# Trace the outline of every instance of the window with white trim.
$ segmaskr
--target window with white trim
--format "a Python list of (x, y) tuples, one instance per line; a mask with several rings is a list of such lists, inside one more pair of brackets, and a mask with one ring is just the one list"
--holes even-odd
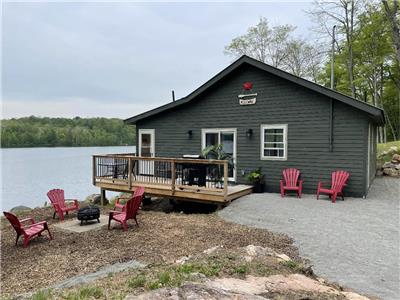
[(279, 124), (277, 125), (261, 125), (261, 159), (270, 160), (287, 160), (287, 124)]

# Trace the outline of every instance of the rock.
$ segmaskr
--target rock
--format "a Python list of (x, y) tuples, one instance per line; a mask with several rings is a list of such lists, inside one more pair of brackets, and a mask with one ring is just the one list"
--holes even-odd
[(394, 168), (396, 165), (391, 162), (385, 162), (382, 167), (383, 169), (390, 168)]
[(275, 251), (270, 248), (266, 247), (257, 246), (253, 245), (249, 245), (244, 248), (245, 249), (247, 254), (253, 256), (270, 256), (275, 254)]
[(26, 206), (21, 205), (19, 206), (14, 207), (9, 211), (15, 213), (17, 212), (31, 210), (31, 208)]
[(252, 261), (254, 258), (259, 257), (272, 256), (276, 255), (276, 252), (270, 248), (268, 247), (264, 247), (252, 245), (247, 245), (249, 246), (244, 247), (245, 252), (247, 256), (245, 256), (246, 261)]
[(398, 153), (399, 151), (398, 147), (396, 146), (391, 146), (389, 149), (388, 153)]
[(392, 162), (397, 163), (395, 162), (400, 163), (400, 154), (394, 154), (392, 157)]
[(278, 261), (283, 261), (288, 262), (286, 261), (291, 261), (291, 258), (285, 254), (277, 254), (275, 255), (278, 259)]
[[(129, 295), (124, 300), (142, 299), (140, 300), (160, 300), (164, 299), (175, 300), (181, 299), (202, 300), (208, 299), (213, 300), (222, 299), (231, 300), (229, 299), (244, 300), (265, 300), (269, 293), (281, 293), (284, 295), (289, 292), (308, 292), (318, 294), (327, 293), (332, 295), (332, 299), (342, 296), (349, 300), (369, 300), (369, 299), (353, 292), (342, 292), (332, 287), (325, 285), (323, 280), (318, 281), (300, 274), (293, 274), (289, 275), (274, 275), (266, 277), (262, 277), (248, 276), (244, 279), (232, 278), (219, 278), (211, 280), (205, 278), (202, 283), (186, 282), (179, 287), (173, 288), (161, 288), (137, 296)], [(316, 295), (315, 299), (321, 299)]]
[(183, 264), (189, 260), (190, 260), (191, 256), (184, 256), (175, 261), (175, 263), (179, 264)]
[(400, 173), (397, 169), (393, 168), (385, 168), (384, 170), (383, 168), (383, 173), (389, 176), (395, 177), (400, 176)]
[(323, 293), (328, 293), (339, 294), (339, 291), (333, 288), (320, 283), (316, 280), (312, 279), (301, 274), (292, 274), (287, 276), (283, 275), (273, 275), (265, 278), (265, 285), (266, 289), (273, 292), (294, 291), (303, 291)]
[(194, 283), (188, 282), (190, 283), (184, 283), (181, 287), (177, 288), (163, 288), (145, 293), (137, 296), (129, 295), (124, 300), (131, 300), (135, 299), (144, 300), (161, 300), (165, 299), (170, 300), (186, 299), (197, 300), (222, 300), (220, 299), (229, 300), (265, 300), (266, 298), (261, 296), (245, 293), (238, 293), (224, 289), (220, 288), (215, 288), (204, 284)]
[(213, 288), (225, 290), (236, 293), (241, 294), (243, 293), (256, 295), (269, 292), (265, 287), (265, 280), (263, 277), (259, 277), (247, 276), (245, 280), (241, 279), (233, 278), (222, 278), (207, 282), (206, 285)]
[(370, 300), (370, 299), (366, 297), (353, 292), (342, 292), (341, 294), (345, 296), (347, 298), (345, 299), (352, 300)]
[[(90, 204), (97, 205), (101, 205), (101, 195), (99, 194), (91, 194), (85, 199), (85, 203), (86, 202)], [(104, 204), (105, 205), (107, 205), (109, 203), (108, 199), (105, 199)]]
[(218, 245), (220, 246), (217, 246), (204, 250), (203, 253), (209, 255), (213, 253), (219, 249), (223, 248), (223, 245)]

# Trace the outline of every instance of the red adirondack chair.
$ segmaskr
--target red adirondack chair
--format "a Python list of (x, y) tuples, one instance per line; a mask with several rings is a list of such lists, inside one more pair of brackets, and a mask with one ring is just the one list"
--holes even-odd
[[(331, 186), (329, 189), (323, 187), (324, 182), (319, 182), (318, 184), (317, 195), (317, 199), (319, 199), (319, 197), (320, 193), (327, 194), (328, 194), (331, 199), (331, 200), (334, 204), (338, 195), (342, 197), (343, 201), (344, 199), (343, 189), (347, 184), (347, 182), (350, 176), (350, 175), (347, 171), (338, 171), (332, 172), (331, 182)], [(329, 181), (324, 183), (329, 184)]]
[[(50, 240), (52, 240), (52, 236), (49, 230), (47, 222), (43, 221), (36, 223), (33, 218), (19, 219), (13, 214), (9, 212), (3, 212), (4, 216), (6, 217), (13, 227), (17, 233), (16, 244), (17, 245), (19, 237), (22, 235), (24, 238), (23, 245), (25, 248), (28, 247), (30, 240), (37, 235), (40, 236), (43, 231), (47, 230), (49, 234)], [(26, 222), (29, 221), (32, 223), (29, 225), (23, 225), (22, 223)]]
[(296, 191), (298, 198), (301, 198), (303, 180), (299, 180), (300, 175), (300, 171), (294, 168), (287, 168), (289, 169), (284, 169), (282, 173), (283, 177), (283, 180), (280, 180), (280, 185), (281, 197), (285, 197), (286, 191)]
[[(64, 213), (68, 214), (69, 211), (73, 211), (79, 209), (78, 201), (74, 199), (65, 199), (64, 194), (64, 190), (60, 189), (51, 189), (47, 194), (48, 198), (49, 198), (54, 209), (53, 219), (55, 218), (56, 212), (62, 222), (64, 219)], [(72, 204), (67, 205), (67, 203), (71, 203), (72, 201)]]
[(144, 193), (139, 194), (141, 195), (133, 196), (128, 200), (125, 206), (122, 210), (122, 212), (120, 211), (110, 211), (109, 216), (108, 229), (110, 229), (111, 221), (112, 220), (116, 221), (122, 224), (124, 231), (127, 231), (128, 229), (127, 221), (131, 219), (135, 220), (137, 226), (139, 226), (138, 222), (136, 217), (141, 203), (143, 198)]
[[(115, 203), (114, 210), (121, 209), (123, 211), (126, 206), (125, 205), (125, 204), (120, 203), (120, 200), (127, 200), (127, 198), (126, 198), (120, 197), (122, 198), (117, 198)], [(134, 192), (133, 197), (133, 198), (137, 196), (142, 196), (144, 193), (145, 188), (143, 187), (137, 187)], [(130, 199), (129, 197), (128, 199)]]

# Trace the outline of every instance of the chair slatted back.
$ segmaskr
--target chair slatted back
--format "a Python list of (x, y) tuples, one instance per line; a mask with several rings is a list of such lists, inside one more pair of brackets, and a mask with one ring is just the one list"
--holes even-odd
[(141, 204), (144, 194), (144, 187), (138, 187), (135, 191), (135, 192), (131, 199), (128, 200), (126, 204), (126, 219), (131, 219), (135, 217), (136, 216)]
[(332, 176), (331, 189), (335, 191), (341, 192), (344, 186), (347, 182), (349, 178), (350, 174), (348, 172), (340, 170), (334, 172), (332, 172)]
[(17, 233), (17, 234), (21, 235), (25, 233), (24, 232), (22, 225), (17, 217), (13, 214), (9, 212), (3, 212), (4, 216), (6, 217), (13, 227)]
[(282, 173), (287, 187), (296, 187), (300, 175), (300, 171), (294, 168), (290, 168), (283, 170), (283, 172)]
[(61, 208), (65, 208), (66, 206), (65, 201), (64, 190), (60, 189), (51, 189), (47, 194), (47, 195), (51, 202), (54, 208), (55, 204), (57, 204)]

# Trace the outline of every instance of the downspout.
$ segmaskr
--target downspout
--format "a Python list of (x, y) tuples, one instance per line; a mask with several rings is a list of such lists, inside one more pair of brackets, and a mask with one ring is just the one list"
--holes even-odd
[(333, 100), (334, 99), (330, 98), (330, 103), (329, 120), (329, 152), (332, 152), (333, 150)]
[[(333, 152), (333, 100), (334, 99), (330, 98), (330, 103), (329, 122), (329, 152)], [(331, 61), (331, 89), (334, 90), (334, 54), (335, 46), (334, 48), (335, 38), (335, 34), (336, 24), (332, 29), (332, 42)]]

